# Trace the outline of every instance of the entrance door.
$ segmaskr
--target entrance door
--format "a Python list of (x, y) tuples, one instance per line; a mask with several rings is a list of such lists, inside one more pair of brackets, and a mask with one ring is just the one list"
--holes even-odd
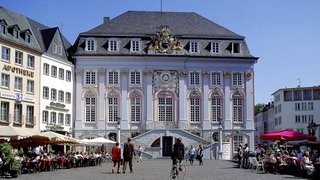
[(172, 153), (173, 139), (172, 137), (164, 136), (162, 139), (162, 144), (163, 148), (162, 152), (162, 156), (165, 157), (171, 156)]

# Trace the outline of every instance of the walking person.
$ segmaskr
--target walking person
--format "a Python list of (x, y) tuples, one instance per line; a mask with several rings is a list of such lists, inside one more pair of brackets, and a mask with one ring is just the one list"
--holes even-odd
[(246, 143), (244, 148), (243, 151), (243, 166), (244, 168), (248, 168), (249, 164), (249, 148), (247, 143)]
[(120, 169), (121, 155), (121, 148), (119, 146), (119, 142), (116, 142), (116, 145), (113, 147), (111, 152), (112, 156), (113, 165), (112, 169), (112, 173), (114, 173), (114, 169), (116, 165), (118, 166), (117, 169), (117, 173), (120, 173)]
[(136, 154), (134, 149), (134, 145), (131, 141), (131, 138), (130, 137), (128, 138), (126, 143), (124, 143), (123, 157), (124, 161), (123, 168), (123, 173), (127, 172), (126, 171), (127, 164), (129, 163), (130, 174), (131, 173), (133, 173), (132, 161), (133, 155), (135, 158)]
[(196, 152), (196, 151), (193, 145), (191, 145), (191, 146), (188, 153), (189, 157), (190, 164), (193, 165), (194, 159)]
[(137, 162), (141, 162), (140, 161), (142, 162), (142, 155), (143, 149), (140, 145), (137, 151), (138, 155), (138, 159)]
[(238, 164), (239, 168), (242, 168), (243, 166), (242, 161), (243, 163), (243, 154), (242, 143), (240, 143), (238, 149)]
[(203, 165), (203, 149), (201, 144), (200, 144), (198, 149), (197, 152), (197, 160), (199, 160), (199, 165)]
[(172, 165), (175, 165), (177, 160), (179, 160), (179, 163), (181, 163), (184, 158), (184, 150), (185, 152), (184, 147), (185, 147), (183, 143), (182, 144), (182, 139), (180, 136), (177, 140), (177, 141), (173, 146), (173, 151), (171, 157), (172, 161)]

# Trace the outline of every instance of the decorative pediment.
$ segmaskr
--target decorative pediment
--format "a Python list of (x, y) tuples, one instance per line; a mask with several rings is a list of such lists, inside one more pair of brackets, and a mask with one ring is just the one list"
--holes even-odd
[(178, 94), (178, 88), (179, 82), (178, 80), (179, 76), (177, 72), (178, 71), (155, 71), (153, 77), (153, 91), (154, 93), (160, 90), (168, 91), (172, 91)]
[(155, 35), (151, 37), (151, 39), (149, 43), (148, 50), (160, 52), (158, 53), (172, 53), (175, 49), (175, 51), (179, 51), (183, 49), (180, 42), (179, 38), (171, 36), (171, 32), (169, 28), (169, 26), (163, 26), (160, 32)]

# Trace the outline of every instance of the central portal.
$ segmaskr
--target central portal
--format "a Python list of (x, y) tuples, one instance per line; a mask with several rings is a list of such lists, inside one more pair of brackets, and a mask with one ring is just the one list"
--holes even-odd
[(162, 139), (163, 150), (162, 153), (163, 151), (162, 156), (165, 157), (170, 157), (172, 153), (173, 143), (173, 138), (168, 136), (164, 136)]

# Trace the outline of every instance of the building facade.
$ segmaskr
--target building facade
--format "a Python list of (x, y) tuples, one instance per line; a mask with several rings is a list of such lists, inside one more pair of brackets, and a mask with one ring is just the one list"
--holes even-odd
[(0, 6), (1, 24), (0, 40), (1, 52), (1, 61), (0, 65), (1, 71), (1, 90), (0, 94), (1, 110), (0, 126), (11, 126), (32, 130), (36, 132), (52, 130), (64, 134), (72, 132), (73, 104), (73, 87), (74, 66), (68, 59), (68, 55), (66, 51), (71, 45), (62, 35), (58, 28), (49, 28), (27, 17), (15, 13)]
[[(280, 89), (273, 93), (274, 101), (274, 108), (275, 118), (274, 123), (275, 131), (286, 129), (291, 129), (307, 134), (313, 134), (308, 131), (312, 130), (307, 126), (311, 123), (320, 124), (319, 116), (320, 118), (320, 86), (315, 86), (313, 87), (304, 87), (288, 88)], [(320, 136), (319, 128), (315, 126), (314, 134), (317, 138)]]
[[(222, 158), (231, 159), (239, 143), (248, 143), (253, 150), (254, 143), (254, 66), (258, 58), (251, 55), (249, 51), (244, 37), (230, 31), (195, 13), (173, 12), (157, 12), (129, 11), (113, 19), (106, 17), (101, 25), (79, 35), (74, 45), (74, 50), (71, 54), (75, 62), (75, 104), (76, 111), (74, 133), (75, 138), (89, 138), (102, 136), (122, 142), (128, 137), (133, 137), (135, 143), (142, 146), (145, 150), (145, 154), (151, 157), (165, 157), (171, 155), (172, 147), (177, 137), (182, 137), (186, 146), (203, 144), (205, 148), (205, 158), (216, 157), (217, 153), (216, 147), (219, 138), (221, 143)], [(219, 128), (222, 135), (219, 136)]]

